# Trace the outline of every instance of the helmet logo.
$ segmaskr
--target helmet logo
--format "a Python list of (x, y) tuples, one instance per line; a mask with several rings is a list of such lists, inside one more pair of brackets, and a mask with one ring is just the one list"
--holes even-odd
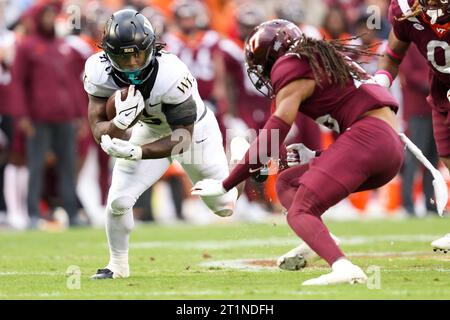
[(253, 52), (259, 47), (260, 35), (264, 32), (262, 28), (255, 33), (250, 42), (251, 50)]
[(134, 52), (134, 48), (124, 48), (124, 53), (133, 53)]
[(280, 47), (281, 49), (282, 44), (281, 42), (277, 40), (277, 42), (276, 40), (273, 46), (273, 48), (276, 52), (279, 51)]

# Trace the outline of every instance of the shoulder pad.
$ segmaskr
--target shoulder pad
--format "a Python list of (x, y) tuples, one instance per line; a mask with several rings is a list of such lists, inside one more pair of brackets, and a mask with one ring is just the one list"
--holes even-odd
[(106, 83), (109, 77), (110, 70), (111, 66), (110, 62), (103, 57), (104, 54), (103, 51), (90, 56), (87, 60), (85, 64), (85, 75), (92, 84), (99, 85)]
[(155, 85), (153, 89), (153, 94), (160, 95), (162, 103), (171, 104), (177, 104), (186, 100), (191, 94), (193, 87), (197, 86), (194, 78), (185, 64), (176, 56), (170, 53), (163, 53), (159, 58), (158, 56), (159, 68)]
[(108, 97), (119, 88), (115, 84), (110, 75), (111, 69), (111, 64), (104, 56), (103, 50), (102, 52), (97, 53), (88, 58), (85, 64), (85, 69), (83, 79), (85, 91), (90, 94), (95, 96), (102, 97)]

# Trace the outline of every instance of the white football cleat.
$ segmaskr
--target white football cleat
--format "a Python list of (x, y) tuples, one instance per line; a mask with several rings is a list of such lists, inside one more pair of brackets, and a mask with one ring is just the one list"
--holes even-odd
[[(320, 258), (306, 243), (302, 243), (297, 247), (288, 252), (282, 256), (277, 260), (277, 265), (280, 269), (288, 271), (296, 271), (301, 269), (307, 266), (320, 259)], [(340, 241), (337, 237), (330, 233), (331, 236), (338, 246), (340, 243)]]
[(433, 250), (436, 252), (437, 251), (441, 251), (445, 253), (449, 252), (450, 250), (450, 233), (438, 239), (433, 241), (431, 244), (433, 246)]
[(310, 279), (302, 283), (302, 285), (307, 286), (317, 286), (339, 284), (347, 283), (352, 284), (363, 284), (367, 282), (367, 277), (364, 272), (361, 268), (353, 264), (347, 259), (340, 259), (332, 264), (332, 272), (321, 276), (317, 278)]

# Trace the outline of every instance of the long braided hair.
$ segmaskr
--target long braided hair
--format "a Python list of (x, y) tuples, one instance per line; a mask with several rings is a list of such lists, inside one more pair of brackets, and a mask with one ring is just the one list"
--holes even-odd
[(370, 50), (378, 44), (366, 45), (354, 44), (350, 43), (361, 36), (357, 36), (346, 39), (330, 40), (319, 40), (308, 37), (303, 34), (302, 37), (295, 41), (288, 52), (306, 57), (309, 61), (317, 84), (321, 87), (321, 81), (324, 76), (332, 83), (343, 87), (350, 79), (363, 80), (369, 79), (370, 75), (364, 71), (357, 62), (352, 60), (345, 55), (349, 54), (359, 56), (374, 56), (379, 55)]

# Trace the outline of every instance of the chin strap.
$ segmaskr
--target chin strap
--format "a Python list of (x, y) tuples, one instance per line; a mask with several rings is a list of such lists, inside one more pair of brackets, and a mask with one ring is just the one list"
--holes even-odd
[(442, 175), (429, 161), (423, 154), (421, 150), (403, 133), (399, 133), (400, 138), (404, 142), (406, 146), (415, 157), (429, 170), (433, 177), (433, 184), (435, 196), (436, 207), (439, 215), (442, 216), (447, 204), (448, 198), (448, 189), (444, 179)]

